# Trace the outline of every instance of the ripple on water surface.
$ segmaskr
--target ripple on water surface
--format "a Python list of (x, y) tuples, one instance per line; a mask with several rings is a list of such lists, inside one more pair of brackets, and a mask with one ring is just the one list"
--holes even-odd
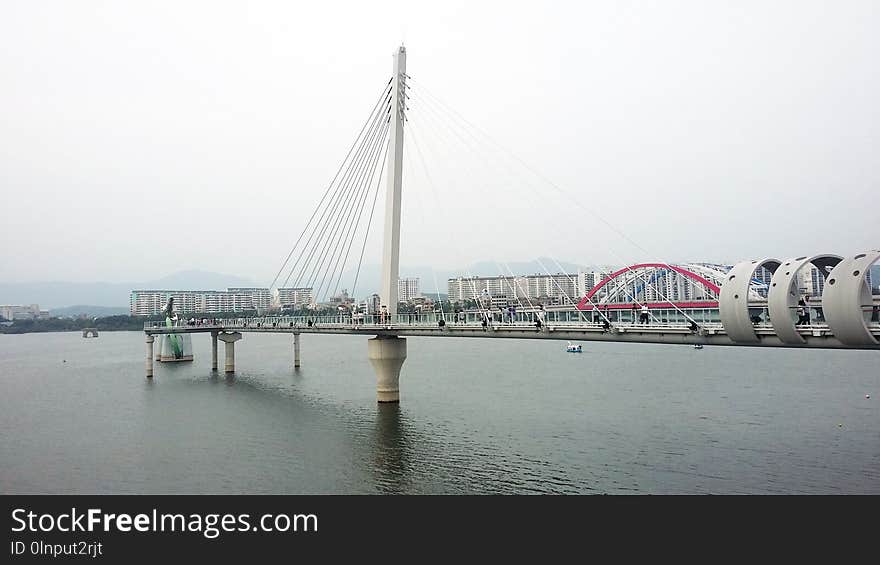
[(99, 339), (82, 339), (78, 333), (0, 335), (0, 427), (0, 490), (4, 493), (57, 492), (156, 493), (880, 493), (880, 415), (875, 398), (880, 397), (880, 354), (873, 352), (769, 350), (759, 349), (585, 343), (583, 355), (566, 355), (564, 342), (410, 338), (402, 379), (401, 405), (376, 405), (374, 376), (366, 357), (364, 336), (302, 336), (302, 370), (291, 370), (292, 337), (248, 334), (236, 346), (236, 375), (211, 375), (209, 337), (194, 335), (195, 362), (155, 365), (155, 379), (143, 377), (144, 339), (140, 332), (102, 332)]

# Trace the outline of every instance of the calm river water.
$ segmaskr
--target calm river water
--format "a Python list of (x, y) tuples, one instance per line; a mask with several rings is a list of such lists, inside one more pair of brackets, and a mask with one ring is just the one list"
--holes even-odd
[(236, 345), (236, 375), (211, 375), (209, 336), (193, 335), (194, 363), (155, 364), (155, 379), (144, 379), (144, 335), (140, 332), (103, 332), (98, 339), (83, 339), (78, 332), (0, 336), (0, 493), (867, 493), (880, 494), (880, 352), (770, 350), (736, 348), (584, 343), (583, 354), (565, 353), (565, 342), (544, 341), (410, 338), (401, 381), (401, 405), (378, 405), (364, 336), (302, 336), (302, 370), (292, 370), (292, 336), (247, 334)]

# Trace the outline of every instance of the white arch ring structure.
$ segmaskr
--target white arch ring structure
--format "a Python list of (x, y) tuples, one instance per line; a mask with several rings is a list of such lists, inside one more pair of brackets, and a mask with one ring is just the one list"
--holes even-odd
[(873, 308), (873, 300), (870, 288), (865, 279), (865, 273), (880, 257), (880, 249), (844, 258), (836, 266), (827, 277), (822, 300), (825, 318), (835, 337), (844, 344), (852, 346), (865, 345), (876, 345), (880, 343), (872, 334), (866, 322), (866, 312), (870, 313)]
[(774, 273), (781, 264), (778, 259), (770, 258), (760, 260), (739, 262), (727, 274), (721, 287), (719, 297), (719, 315), (725, 331), (732, 341), (739, 343), (756, 343), (760, 341), (749, 315), (749, 301), (751, 280), (754, 274), (759, 268), (764, 267)]
[(835, 255), (819, 255), (811, 257), (800, 257), (786, 260), (775, 272), (771, 280), (768, 296), (768, 308), (771, 323), (778, 337), (783, 343), (792, 344), (803, 344), (807, 342), (797, 330), (792, 314), (800, 296), (798, 278), (799, 271), (810, 262), (814, 265), (826, 280), (829, 276), (829, 270), (841, 262), (842, 257)]

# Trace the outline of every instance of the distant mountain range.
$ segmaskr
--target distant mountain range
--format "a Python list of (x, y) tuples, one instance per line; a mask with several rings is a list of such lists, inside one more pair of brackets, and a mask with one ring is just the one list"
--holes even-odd
[(80, 316), (93, 317), (102, 317), (122, 315), (128, 315), (130, 310), (129, 307), (114, 307), (86, 305), (75, 305), (66, 307), (50, 309), (50, 315), (54, 317), (69, 317), (76, 318)]
[(231, 286), (256, 286), (252, 280), (237, 276), (194, 270), (188, 270), (175, 273), (153, 281), (116, 283), (94, 282), (84, 283), (57, 281), (45, 282), (11, 283), (0, 282), (0, 304), (39, 304), (41, 308), (50, 310), (67, 309), (74, 305), (88, 315), (94, 315), (95, 309), (100, 307), (123, 308), (127, 313), (130, 291), (134, 289), (154, 289), (199, 290), (206, 289), (223, 290)]
[[(266, 282), (258, 283), (245, 277), (195, 270), (185, 270), (151, 281), (116, 283), (96, 282), (84, 283), (57, 281), (45, 282), (11, 283), (0, 282), (0, 304), (39, 304), (41, 308), (50, 310), (54, 316), (76, 316), (82, 314), (90, 316), (103, 316), (127, 313), (131, 289), (222, 290), (231, 287), (265, 286)], [(471, 275), (488, 276), (513, 273), (520, 274), (544, 273), (541, 263), (552, 273), (560, 272), (560, 266), (570, 273), (587, 267), (564, 262), (557, 263), (552, 259), (543, 257), (532, 261), (505, 263), (481, 261), (462, 269), (433, 271), (430, 266), (401, 267), (401, 277), (419, 277), (421, 281), (421, 291), (425, 294), (446, 293), (448, 278)], [(358, 299), (378, 291), (381, 283), (381, 270), (379, 265), (365, 265), (361, 268), (355, 293)], [(355, 270), (351, 269), (343, 276), (341, 285), (352, 291), (350, 286), (354, 280)]]

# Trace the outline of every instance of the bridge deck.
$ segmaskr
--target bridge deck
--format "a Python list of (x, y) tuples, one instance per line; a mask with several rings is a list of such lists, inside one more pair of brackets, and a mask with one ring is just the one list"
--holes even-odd
[[(586, 322), (548, 323), (539, 328), (531, 323), (496, 323), (485, 326), (478, 322), (449, 322), (442, 327), (435, 321), (414, 321), (392, 324), (368, 322), (354, 324), (351, 320), (340, 317), (319, 318), (309, 325), (306, 318), (276, 317), (245, 319), (226, 319), (207, 324), (181, 325), (167, 327), (161, 322), (146, 322), (143, 331), (149, 335), (192, 333), (231, 332), (352, 335), (398, 337), (454, 337), (563, 340), (572, 341), (593, 341), (672, 344), (743, 345), (732, 341), (726, 334), (721, 324), (703, 324), (696, 333), (683, 324), (656, 324), (650, 325), (616, 324), (607, 330), (599, 324)], [(802, 345), (784, 344), (775, 334), (771, 325), (759, 325), (755, 327), (760, 340), (754, 346), (880, 350), (880, 345), (855, 347), (844, 345), (834, 337), (827, 325), (819, 324), (801, 326), (797, 329), (807, 342)], [(880, 338), (880, 325), (873, 324), (871, 332)]]

